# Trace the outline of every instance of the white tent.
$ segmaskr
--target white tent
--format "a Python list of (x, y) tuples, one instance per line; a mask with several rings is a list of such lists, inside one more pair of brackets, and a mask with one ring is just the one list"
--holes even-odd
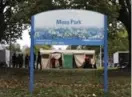
[(8, 50), (0, 50), (0, 62), (5, 62), (9, 67), (10, 57), (10, 51)]
[[(62, 54), (62, 61), (63, 59), (64, 61), (63, 56), (63, 54), (72, 54), (74, 56), (75, 62), (77, 66), (78, 67), (82, 67), (85, 57), (85, 55), (91, 55), (95, 56), (95, 50), (46, 50), (40, 49), (41, 56), (42, 55), (48, 55), (50, 56), (46, 58), (42, 58), (42, 66), (45, 68), (50, 68), (50, 58), (53, 56), (58, 56), (56, 57), (61, 56), (60, 54)], [(95, 60), (95, 57), (93, 57), (92, 61)]]
[(0, 45), (0, 50), (3, 50), (4, 49), (1, 43)]
[(40, 53), (43, 54), (49, 54), (57, 52), (60, 53), (64, 53), (69, 54), (67, 53), (72, 54), (91, 54), (91, 55), (95, 54), (95, 50), (46, 50), (40, 49)]

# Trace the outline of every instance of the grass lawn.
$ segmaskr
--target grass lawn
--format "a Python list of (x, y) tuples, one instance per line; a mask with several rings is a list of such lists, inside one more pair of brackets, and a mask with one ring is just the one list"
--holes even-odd
[[(0, 68), (0, 97), (104, 97), (103, 82), (103, 71), (101, 70), (85, 70), (81, 69), (75, 70), (51, 70), (39, 71), (35, 71), (35, 89), (33, 95), (30, 95), (28, 89), (28, 80), (29, 82), (28, 72), (27, 70), (19, 69), (11, 69), (1, 70)], [(131, 77), (130, 72), (124, 71), (114, 70), (110, 70), (108, 71), (109, 75), (109, 89), (108, 96), (106, 97), (131, 97), (131, 83), (130, 85)]]

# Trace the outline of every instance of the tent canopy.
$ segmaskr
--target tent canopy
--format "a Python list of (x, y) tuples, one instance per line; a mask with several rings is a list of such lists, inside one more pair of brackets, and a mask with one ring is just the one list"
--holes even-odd
[(46, 50), (40, 49), (40, 53), (43, 54), (49, 54), (57, 52), (59, 53), (68, 54), (90, 54), (94, 55), (95, 54), (95, 50)]

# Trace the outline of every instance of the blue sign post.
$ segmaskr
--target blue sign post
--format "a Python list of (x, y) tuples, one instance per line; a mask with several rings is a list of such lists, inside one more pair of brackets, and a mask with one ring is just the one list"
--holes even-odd
[(35, 44), (58, 45), (95, 45), (100, 46), (100, 45), (104, 46), (104, 92), (107, 93), (108, 89), (108, 84), (107, 65), (108, 56), (107, 45), (107, 16), (104, 15), (96, 12), (91, 11), (81, 10), (69, 9), (71, 10), (57, 10), (40, 13), (33, 16), (32, 15), (31, 24), (31, 41), (30, 64), (30, 91), (32, 94), (34, 86), (34, 48), (33, 48)]
[(104, 26), (105, 30), (104, 39), (104, 92), (107, 93), (108, 89), (108, 66), (107, 68), (108, 64), (108, 52), (107, 43), (108, 45), (107, 41), (108, 37), (107, 39), (108, 35), (107, 36), (108, 32), (108, 29), (107, 24), (108, 26), (107, 22), (107, 18), (108, 17), (104, 16)]
[(30, 70), (30, 80), (29, 87), (30, 93), (32, 93), (34, 88), (34, 63), (33, 65), (34, 61), (34, 17), (32, 17), (31, 20), (31, 34), (30, 32), (31, 40), (30, 53), (30, 64), (29, 68)]

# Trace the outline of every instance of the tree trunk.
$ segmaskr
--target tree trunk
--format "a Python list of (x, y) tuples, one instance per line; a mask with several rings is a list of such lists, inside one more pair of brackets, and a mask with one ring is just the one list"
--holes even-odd
[(5, 31), (4, 27), (5, 29), (4, 17), (3, 13), (0, 12), (0, 42), (1, 40), (4, 35), (4, 29)]

